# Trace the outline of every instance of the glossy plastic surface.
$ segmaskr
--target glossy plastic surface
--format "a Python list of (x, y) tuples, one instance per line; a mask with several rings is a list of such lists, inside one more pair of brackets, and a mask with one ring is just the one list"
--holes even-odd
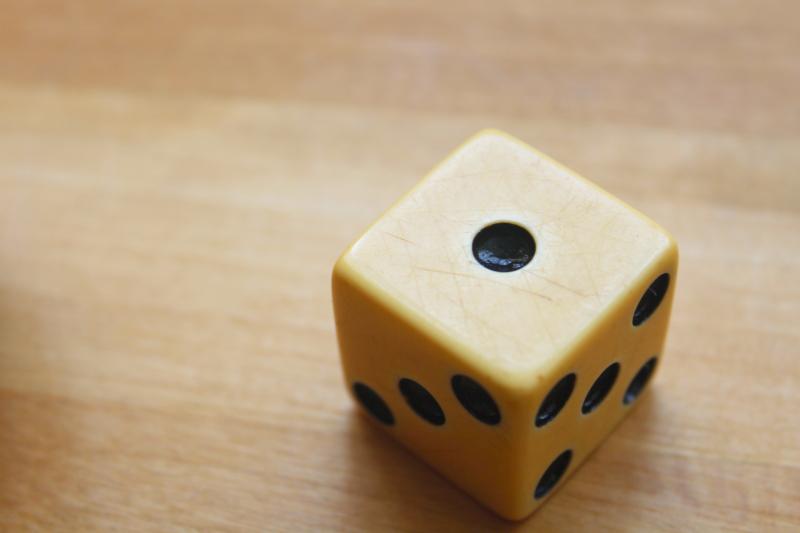
[[(386, 404), (394, 416), (392, 425), (378, 424), (440, 472), (502, 516), (513, 519), (525, 517), (556, 491), (534, 496), (549, 467), (568, 450), (572, 451), (563, 476), (553, 485), (556, 490), (637, 402), (623, 403), (626, 389), (644, 364), (655, 355), (660, 364), (676, 279), (677, 247), (668, 233), (643, 215), (571, 171), (510, 136), (494, 131), (485, 131), (468, 140), (377, 221), (337, 262), (333, 275), (334, 308), (345, 380), (352, 394), (354, 383), (366, 383)], [(495, 271), (480, 264), (473, 249), (473, 240), (485, 227), (505, 222), (527, 229), (536, 241), (534, 258), (515, 271)], [(453, 378), (466, 375), (487, 391), (500, 413), (496, 424), (480, 420), (456, 397)], [(435, 425), (415, 411), (399, 386), (402, 379), (411, 379), (434, 398), (446, 422)], [(633, 315), (650, 284), (665, 272), (670, 280), (665, 294), (649, 317), (634, 327)], [(553, 387), (571, 373), (576, 374), (571, 392), (552, 418), (537, 427), (537, 415)], [(587, 414), (581, 409), (597, 378), (615, 361), (620, 366), (610, 390)]]

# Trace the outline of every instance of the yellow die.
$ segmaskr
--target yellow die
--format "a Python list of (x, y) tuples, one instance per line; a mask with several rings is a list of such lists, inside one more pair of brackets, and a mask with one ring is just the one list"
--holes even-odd
[(564, 167), (510, 136), (487, 130), (468, 140), (386, 213), (340, 257), (333, 271), (334, 310), (344, 375), (350, 392), (374, 421), (447, 478), (505, 518), (520, 519), (532, 512), (593, 451), (626, 414), (658, 365), (667, 331), (677, 265), (677, 246), (669, 234), (645, 216)]

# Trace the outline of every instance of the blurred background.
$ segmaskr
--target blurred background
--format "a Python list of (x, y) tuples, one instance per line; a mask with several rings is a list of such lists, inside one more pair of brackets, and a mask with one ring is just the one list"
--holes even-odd
[[(800, 4), (790, 1), (421, 1), (93, 1), (1, 0), (0, 5), (0, 530), (498, 531), (551, 530), (797, 531), (800, 527), (800, 253)], [(667, 354), (654, 386), (638, 408), (533, 519), (512, 525), (493, 516), (356, 416), (341, 379), (330, 301), (329, 274), (336, 256), (376, 217), (467, 136), (490, 125), (508, 131), (601, 185), (672, 230), (681, 247), (682, 260)]]

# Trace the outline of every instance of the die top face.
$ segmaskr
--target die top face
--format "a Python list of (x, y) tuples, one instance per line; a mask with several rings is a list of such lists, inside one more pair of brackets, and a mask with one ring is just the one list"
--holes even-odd
[[(592, 331), (592, 323), (609, 312), (628, 313), (630, 328), (636, 327), (630, 319), (653, 273), (652, 266), (666, 254), (677, 252), (672, 236), (645, 216), (578, 175), (517, 140), (499, 132), (489, 131), (480, 133), (461, 146), (388, 211), (338, 260), (335, 273), (359, 277), (375, 299), (433, 333), (469, 366), (510, 387), (527, 387), (559, 363), (559, 358)], [(512, 251), (507, 246), (508, 230), (497, 239), (480, 233), (498, 222), (511, 232)], [(505, 251), (509, 260), (492, 256), (492, 246)], [(513, 235), (514, 228), (523, 228), (521, 235)], [(532, 236), (532, 243), (525, 241), (525, 232)]]

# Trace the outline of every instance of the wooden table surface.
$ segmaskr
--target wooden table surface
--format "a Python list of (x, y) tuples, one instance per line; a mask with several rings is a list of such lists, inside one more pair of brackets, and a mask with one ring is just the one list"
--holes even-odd
[[(0, 15), (0, 530), (85, 531), (245, 530), (260, 531), (800, 531), (800, 5), (792, 1), (564, 2), (403, 1), (54, 1), (5, 0)], [(663, 369), (637, 410), (538, 513), (522, 523), (507, 523), (493, 516), (373, 428), (354, 410), (341, 382), (328, 279), (337, 254), (393, 201), (467, 136), (487, 125), (504, 129), (562, 161), (653, 217), (674, 233), (681, 247), (681, 274)]]

